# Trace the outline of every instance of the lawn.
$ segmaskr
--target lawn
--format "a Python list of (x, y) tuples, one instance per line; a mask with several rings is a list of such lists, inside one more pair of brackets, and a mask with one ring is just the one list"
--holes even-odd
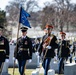
[[(25, 71), (26, 75), (31, 75), (31, 74), (34, 69), (26, 69)], [(8, 71), (9, 74), (13, 75), (13, 69), (11, 68), (9, 68)], [(19, 73), (18, 68), (15, 68), (15, 70), (14, 75), (19, 75)], [(44, 74), (39, 74), (42, 75)]]
[[(34, 69), (26, 69), (25, 71), (26, 75), (31, 75), (31, 74)], [(9, 68), (8, 71), (9, 74), (13, 75), (13, 68)], [(15, 72), (14, 75), (19, 75), (19, 73), (18, 68), (15, 68)], [(41, 74), (39, 75), (44, 75), (42, 74)], [(59, 75), (57, 74), (56, 74), (54, 75)]]

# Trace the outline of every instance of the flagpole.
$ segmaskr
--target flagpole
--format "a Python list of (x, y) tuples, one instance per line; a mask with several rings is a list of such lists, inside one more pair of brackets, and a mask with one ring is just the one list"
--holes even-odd
[[(18, 38), (19, 34), (20, 22), (18, 25), (17, 37), (17, 41), (16, 46), (17, 48)], [(14, 59), (13, 71), (13, 75), (14, 75), (15, 69), (15, 61)]]
[[(17, 36), (16, 48), (17, 48), (18, 39), (20, 26), (20, 22), (18, 25)], [(13, 71), (13, 75), (14, 75), (15, 69), (15, 61), (17, 60), (14, 59)], [(20, 11), (20, 15), (21, 17), (21, 13)], [(21, 7), (20, 10), (21, 12)], [(19, 18), (20, 20), (20, 17)], [(18, 49), (16, 49), (16, 50), (17, 50)]]
[[(31, 16), (30, 15), (24, 11), (24, 10), (21, 6), (20, 10), (20, 14), (18, 27), (17, 38), (16, 49), (15, 50), (17, 53), (17, 46), (19, 33), (20, 23), (21, 23), (26, 26), (31, 28), (31, 27), (27, 19), (27, 17)], [(14, 75), (15, 67), (15, 61), (14, 59), (13, 71), (13, 75)], [(21, 17), (24, 15), (26, 17)], [(26, 22), (23, 22), (24, 21)]]

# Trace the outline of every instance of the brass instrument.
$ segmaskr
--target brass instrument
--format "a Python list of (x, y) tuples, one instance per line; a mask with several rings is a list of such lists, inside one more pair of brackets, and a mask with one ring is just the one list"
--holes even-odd
[[(44, 45), (46, 42), (46, 46), (49, 45), (53, 37), (51, 38), (50, 36), (48, 37), (47, 38), (44, 42)], [(47, 53), (48, 50), (45, 46), (46, 50), (45, 53), (43, 57), (43, 62)]]

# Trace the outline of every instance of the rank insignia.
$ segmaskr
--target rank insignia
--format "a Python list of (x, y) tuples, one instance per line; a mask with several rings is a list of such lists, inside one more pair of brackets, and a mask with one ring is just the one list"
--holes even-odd
[(0, 40), (0, 45), (4, 45), (4, 40), (2, 40), (1, 42)]

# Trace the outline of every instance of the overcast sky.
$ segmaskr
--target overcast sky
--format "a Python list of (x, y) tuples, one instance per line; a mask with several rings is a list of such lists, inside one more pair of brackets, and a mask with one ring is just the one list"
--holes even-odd
[[(4, 10), (6, 5), (8, 5), (8, 2), (12, 0), (0, 0), (0, 7), (3, 11)], [(47, 1), (51, 2), (53, 0), (38, 0), (38, 2), (39, 6), (43, 7), (45, 2)], [(76, 0), (70, 0), (74, 3), (76, 3)]]

